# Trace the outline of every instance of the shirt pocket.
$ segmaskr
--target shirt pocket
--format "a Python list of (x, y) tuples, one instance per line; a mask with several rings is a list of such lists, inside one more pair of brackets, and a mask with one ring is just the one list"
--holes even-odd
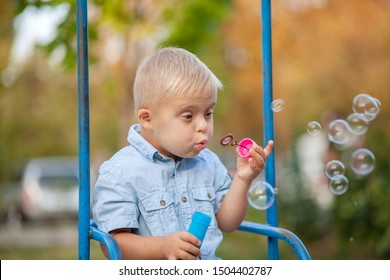
[(216, 198), (215, 189), (212, 187), (197, 187), (192, 190), (193, 197), (195, 204), (195, 210), (203, 213), (208, 215), (212, 217), (212, 220), (210, 224), (210, 228), (216, 228), (217, 224), (215, 218), (215, 208)]
[(175, 213), (174, 198), (173, 194), (168, 192), (159, 191), (155, 191), (143, 196), (140, 200), (142, 205), (141, 209), (141, 213), (150, 231), (153, 236), (162, 236), (170, 234), (179, 230), (178, 218)]

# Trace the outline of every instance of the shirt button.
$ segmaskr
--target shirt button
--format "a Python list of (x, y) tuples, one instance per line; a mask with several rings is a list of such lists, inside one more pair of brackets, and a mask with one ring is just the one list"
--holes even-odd
[(165, 200), (161, 200), (160, 203), (161, 206), (165, 206), (166, 204)]
[(158, 160), (162, 160), (163, 157), (160, 155), (157, 156)]
[(187, 202), (187, 198), (186, 197), (182, 197), (181, 200), (184, 204), (185, 203)]
[(211, 199), (212, 196), (211, 193), (207, 193), (208, 198)]

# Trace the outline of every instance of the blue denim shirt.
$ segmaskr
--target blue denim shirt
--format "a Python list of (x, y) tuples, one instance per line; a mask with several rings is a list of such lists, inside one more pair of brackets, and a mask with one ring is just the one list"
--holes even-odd
[(190, 225), (193, 213), (198, 210), (211, 216), (212, 220), (201, 247), (202, 253), (201, 259), (216, 259), (215, 252), (222, 239), (222, 233), (218, 227), (215, 215), (220, 208), (221, 202), (231, 184), (231, 178), (227, 170), (216, 155), (208, 149), (203, 150), (199, 155), (193, 158), (184, 158), (176, 161), (161, 154), (139, 134), (140, 125), (136, 124), (131, 127), (128, 136), (129, 145), (119, 151), (109, 160), (103, 163), (99, 171), (99, 176), (93, 191), (92, 207), (93, 215), (99, 229), (108, 232), (120, 228), (131, 228), (137, 234), (144, 236), (163, 236), (180, 231), (187, 231)]

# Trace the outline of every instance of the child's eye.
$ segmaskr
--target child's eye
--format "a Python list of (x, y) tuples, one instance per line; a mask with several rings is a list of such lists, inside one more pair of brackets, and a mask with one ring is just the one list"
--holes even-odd
[(183, 117), (185, 120), (192, 120), (192, 114), (184, 114)]
[(209, 111), (211, 112), (207, 112), (205, 115), (205, 117), (209, 117), (208, 118), (212, 117), (213, 113), (213, 111)]

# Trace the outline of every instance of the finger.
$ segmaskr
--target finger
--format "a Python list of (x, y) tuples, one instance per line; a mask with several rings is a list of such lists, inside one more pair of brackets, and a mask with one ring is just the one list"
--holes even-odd
[[(190, 234), (188, 242), (183, 239), (183, 242), (181, 246), (180, 245), (181, 249), (195, 256), (199, 256), (201, 253), (200, 249), (197, 247), (201, 245), (201, 242), (196, 237), (191, 234)], [(193, 243), (190, 241), (194, 241)]]
[(248, 160), (250, 167), (254, 170), (261, 170), (263, 169), (265, 164), (265, 161), (258, 153)]
[(196, 237), (194, 235), (187, 232), (183, 232), (183, 241), (185, 241), (184, 246), (183, 244), (182, 249), (190, 254), (196, 258), (197, 257), (201, 255), (201, 251), (199, 248), (200, 244), (201, 246), (201, 241)]
[(184, 260), (195, 260), (197, 259), (197, 255), (194, 255), (190, 253), (185, 250), (181, 250), (178, 254), (179, 259)]
[(198, 247), (188, 244), (191, 245), (184, 250), (196, 258), (197, 257), (201, 255), (201, 251)]
[(261, 166), (264, 164), (266, 157), (264, 150), (259, 146), (257, 145), (250, 150), (250, 154), (254, 160), (254, 164)]
[(251, 149), (252, 150), (256, 153), (260, 155), (263, 158), (265, 158), (266, 154), (265, 156), (265, 152), (259, 145), (255, 144), (254, 144)]
[(273, 148), (273, 144), (274, 144), (272, 140), (270, 140), (267, 145), (264, 149), (266, 159), (272, 152)]
[(247, 159), (253, 158), (254, 157), (255, 158), (259, 156), (265, 157), (265, 156), (264, 152), (263, 152), (261, 147), (256, 144), (255, 144), (249, 149), (248, 154), (251, 156)]
[(183, 241), (188, 242), (194, 245), (195, 246), (200, 246), (201, 244), (200, 240), (192, 234), (188, 232), (183, 232), (182, 239)]

